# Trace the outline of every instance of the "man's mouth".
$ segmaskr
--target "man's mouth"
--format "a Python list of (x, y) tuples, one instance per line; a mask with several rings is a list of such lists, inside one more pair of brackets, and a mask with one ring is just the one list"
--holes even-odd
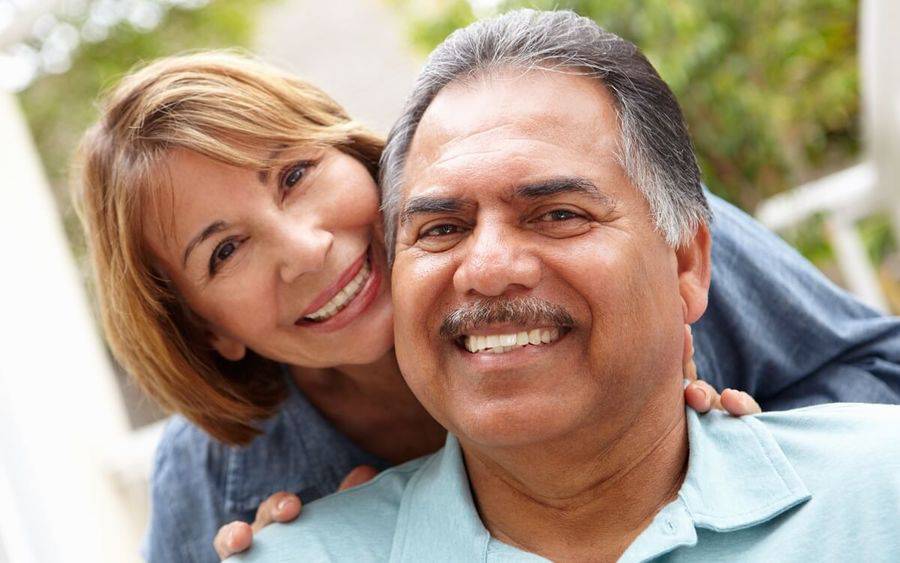
[(531, 346), (540, 346), (552, 343), (560, 339), (561, 333), (560, 328), (537, 328), (526, 331), (520, 331), (501, 334), (479, 335), (463, 335), (459, 340), (460, 345), (472, 354), (487, 353), (500, 354)]
[(365, 260), (358, 272), (323, 305), (314, 311), (302, 317), (301, 321), (318, 322), (323, 322), (333, 317), (350, 304), (360, 293), (371, 275), (371, 269), (370, 258), (367, 253)]

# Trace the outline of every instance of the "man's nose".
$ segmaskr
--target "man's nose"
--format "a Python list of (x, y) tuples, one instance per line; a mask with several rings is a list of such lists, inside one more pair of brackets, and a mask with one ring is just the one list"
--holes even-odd
[(311, 225), (299, 223), (280, 226), (276, 231), (277, 246), (276, 255), (278, 271), (283, 283), (291, 283), (304, 273), (319, 271), (325, 266), (327, 256), (333, 241), (333, 234), (327, 230)]
[(455, 289), (463, 293), (473, 292), (486, 296), (498, 296), (516, 288), (530, 289), (537, 286), (541, 278), (542, 265), (540, 260), (516, 233), (514, 228), (489, 225), (478, 225), (463, 250), (465, 254), (454, 275)]

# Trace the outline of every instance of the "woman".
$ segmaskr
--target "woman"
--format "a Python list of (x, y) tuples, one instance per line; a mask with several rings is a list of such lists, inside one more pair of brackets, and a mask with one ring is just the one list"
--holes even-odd
[[(215, 561), (211, 541), (215, 530), (227, 521), (251, 519), (256, 508), (275, 491), (298, 493), (306, 502), (333, 491), (353, 467), (370, 466), (378, 469), (435, 451), (443, 444), (444, 432), (419, 405), (401, 379), (392, 351), (391, 308), (375, 181), (382, 141), (354, 122), (327, 95), (300, 80), (252, 60), (221, 52), (165, 59), (127, 76), (108, 98), (101, 120), (84, 136), (79, 159), (83, 178), (76, 199), (86, 228), (105, 331), (116, 356), (147, 392), (166, 408), (181, 414), (167, 429), (159, 449), (153, 477), (153, 511), (146, 553), (151, 561)], [(276, 495), (262, 508), (258, 524), (275, 515), (294, 517), (300, 507), (295, 498)], [(244, 548), (250, 540), (247, 526), (225, 528), (219, 546), (223, 552)], [(715, 397), (711, 387), (699, 385), (687, 392), (691, 404), (706, 409)], [(802, 362), (750, 356), (744, 364), (760, 363), (788, 373)], [(727, 343), (700, 356), (713, 359), (709, 373), (738, 373), (733, 369), (717, 369), (718, 354), (731, 353)], [(736, 392), (722, 395), (736, 413), (748, 410), (747, 397)], [(769, 241), (769, 262), (797, 260)], [(715, 337), (698, 335), (701, 353)], [(739, 326), (732, 329), (740, 347), (743, 335)]]

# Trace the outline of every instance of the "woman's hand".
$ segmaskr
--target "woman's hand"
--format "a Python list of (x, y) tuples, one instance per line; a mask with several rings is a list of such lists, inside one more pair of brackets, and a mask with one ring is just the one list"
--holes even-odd
[[(283, 523), (293, 521), (301, 512), (302, 503), (298, 496), (285, 492), (279, 492), (272, 495), (259, 506), (254, 522), (250, 524), (242, 521), (235, 521), (221, 527), (215, 537), (213, 542), (214, 548), (220, 559), (225, 559), (235, 554), (243, 552), (251, 547), (254, 534), (273, 522)], [(364, 466), (355, 467), (345, 478), (337, 490), (341, 491), (361, 484), (371, 479), (377, 474), (377, 470), (370, 466)]]
[(761, 409), (757, 402), (747, 393), (731, 389), (726, 389), (720, 394), (709, 384), (698, 379), (695, 365), (693, 359), (693, 345), (691, 329), (689, 325), (685, 325), (684, 351), (683, 358), (683, 377), (691, 382), (685, 387), (684, 396), (686, 404), (699, 413), (705, 413), (712, 409), (723, 410), (734, 416), (740, 416), (760, 413)]

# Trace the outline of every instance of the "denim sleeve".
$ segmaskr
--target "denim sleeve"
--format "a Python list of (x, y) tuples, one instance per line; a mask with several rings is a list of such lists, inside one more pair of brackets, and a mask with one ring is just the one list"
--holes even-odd
[(163, 434), (156, 456), (151, 482), (151, 505), (149, 525), (142, 548), (142, 555), (150, 563), (218, 563), (219, 559), (211, 543), (221, 524), (237, 519), (252, 520), (252, 514), (232, 514), (225, 510), (223, 489), (227, 467), (224, 447), (214, 442), (178, 416), (172, 418)]
[(709, 196), (714, 215), (712, 279), (707, 312), (694, 327), (696, 360), (699, 375), (719, 389), (730, 387), (745, 390), (756, 398), (765, 410), (777, 410), (837, 401), (879, 403), (900, 403), (900, 323), (896, 318), (884, 316), (864, 305), (828, 280), (794, 250), (747, 215), (716, 197)]

